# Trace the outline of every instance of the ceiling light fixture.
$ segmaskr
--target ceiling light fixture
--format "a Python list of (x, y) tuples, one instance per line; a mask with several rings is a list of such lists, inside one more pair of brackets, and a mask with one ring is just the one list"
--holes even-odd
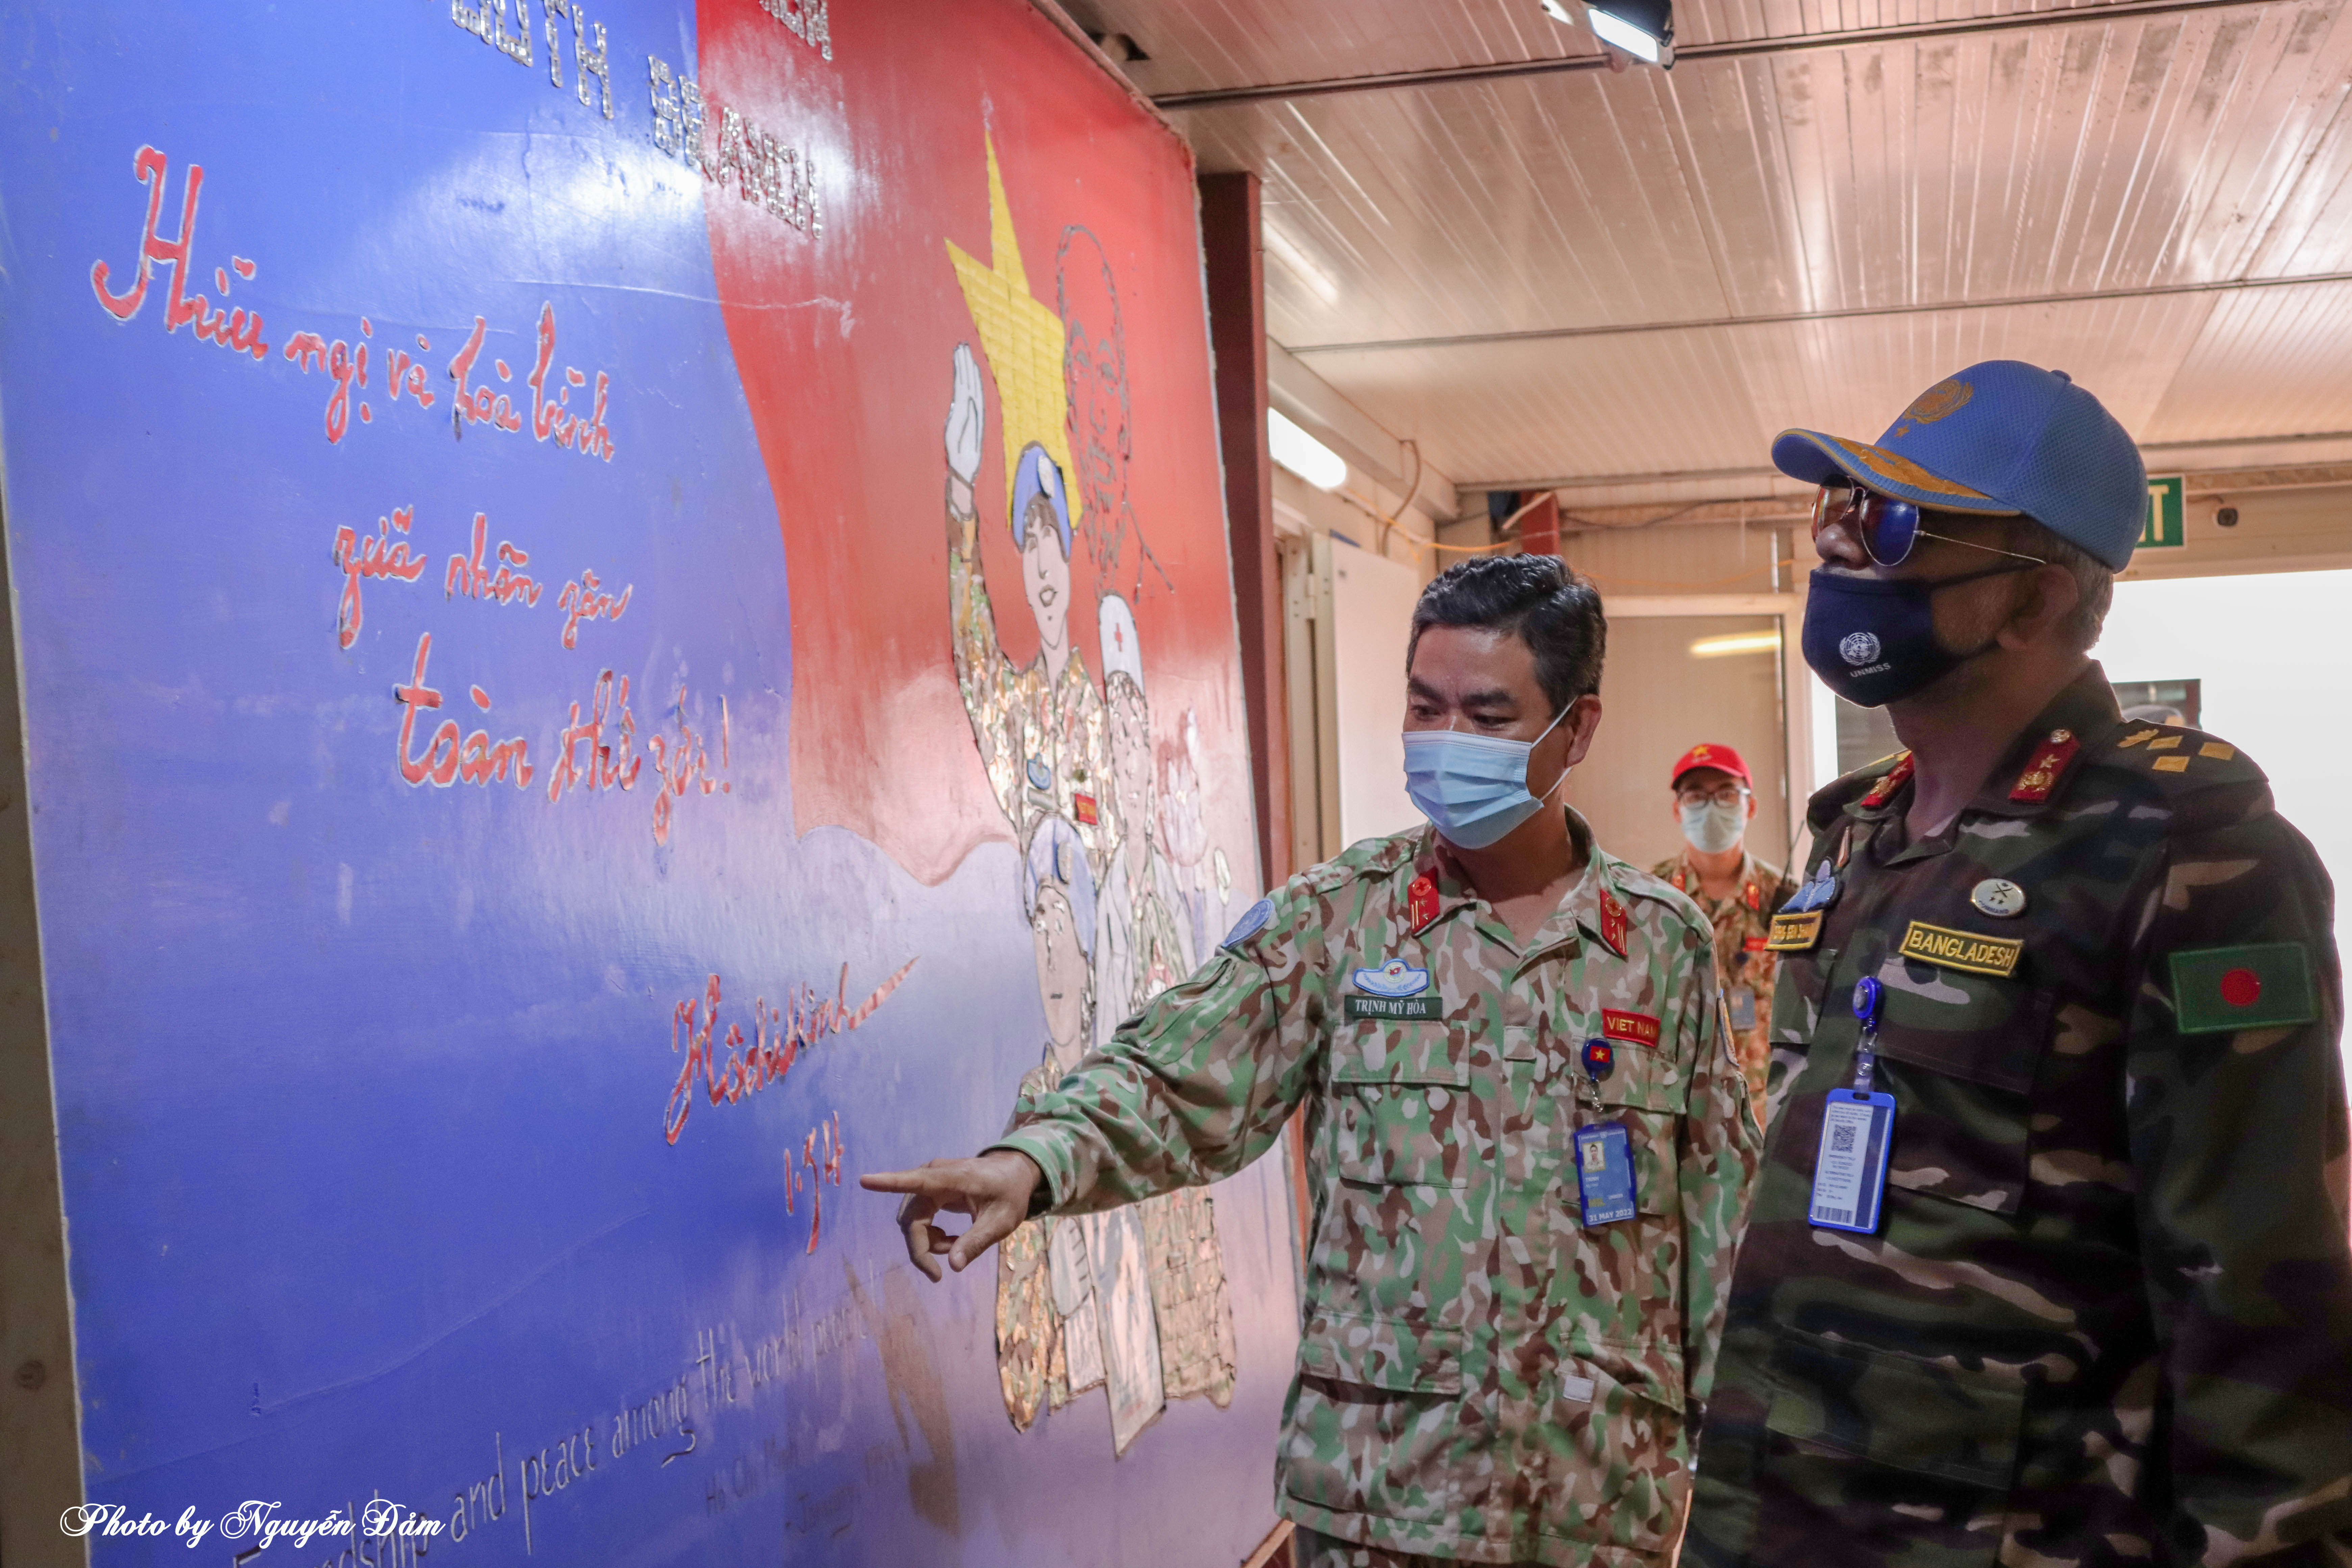
[(1688, 651), (1693, 658), (1708, 658), (1755, 653), (1777, 652), (1781, 645), (1780, 635), (1776, 629), (1704, 637), (1690, 643)]
[(1346, 460), (1277, 410), (1268, 408), (1268, 424), (1271, 457), (1279, 465), (1323, 490), (1336, 489), (1346, 481), (1348, 470)]
[(1545, 14), (1557, 21), (1575, 25), (1577, 9), (1582, 9), (1582, 21), (1606, 47), (1643, 61), (1670, 70), (1674, 63), (1672, 0), (1607, 0), (1606, 6), (1580, 4), (1580, 0), (1539, 0)]

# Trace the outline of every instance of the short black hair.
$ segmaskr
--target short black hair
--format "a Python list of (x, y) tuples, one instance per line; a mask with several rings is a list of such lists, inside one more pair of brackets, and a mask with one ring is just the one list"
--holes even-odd
[(1415, 606), (1408, 651), (1408, 669), (1423, 632), (1430, 626), (1490, 627), (1517, 636), (1535, 655), (1537, 679), (1556, 714), (1580, 697), (1598, 692), (1605, 653), (1606, 626), (1601, 598), (1593, 584), (1554, 554), (1471, 558), (1448, 568), (1424, 588)]

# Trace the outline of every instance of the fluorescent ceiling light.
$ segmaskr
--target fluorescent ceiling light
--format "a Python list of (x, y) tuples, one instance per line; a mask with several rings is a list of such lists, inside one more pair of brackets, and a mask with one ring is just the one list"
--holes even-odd
[(1756, 653), (1778, 652), (1781, 645), (1780, 636), (1777, 629), (1703, 637), (1689, 644), (1689, 653), (1693, 658), (1708, 658)]
[(1334, 490), (1346, 481), (1348, 468), (1344, 459), (1277, 410), (1268, 408), (1268, 423), (1271, 454), (1275, 461), (1307, 481), (1325, 490)]
[(1588, 6), (1587, 16), (1593, 33), (1604, 42), (1652, 64), (1659, 62), (1659, 41), (1649, 34), (1606, 11)]
[(1575, 18), (1567, 9), (1560, 0), (1540, 0), (1541, 8), (1545, 14), (1556, 21), (1572, 26)]

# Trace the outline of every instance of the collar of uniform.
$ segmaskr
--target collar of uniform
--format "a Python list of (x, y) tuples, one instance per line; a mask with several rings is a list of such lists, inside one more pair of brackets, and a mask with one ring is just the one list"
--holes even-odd
[(1409, 903), (1411, 885), (1425, 876), (1434, 883), (1439, 894), (1438, 912), (1417, 928), (1408, 928), (1408, 935), (1427, 931), (1462, 908), (1477, 906), (1481, 901), (1448, 847), (1433, 826), (1424, 826), (1416, 853), (1404, 868), (1405, 879), (1398, 898)]
[[(1744, 902), (1748, 888), (1755, 886), (1760, 894), (1766, 891), (1752, 852), (1743, 851), (1743, 857), (1736, 874), (1731, 901)], [(1690, 861), (1688, 849), (1685, 848), (1679, 862), (1686, 885), (1681, 889), (1696, 902), (1706, 898), (1699, 871)]]
[[(2081, 744), (2080, 756), (2121, 722), (2119, 708), (2101, 666), (2094, 659), (2020, 731), (1961, 815), (1981, 814), (2022, 818), (2042, 814), (2063, 792), (2074, 769), (2070, 766), (2042, 800), (2014, 801), (2011, 795), (2028, 763), (2057, 730), (2068, 731)], [(1907, 810), (1911, 785), (1907, 781), (1875, 806), (1865, 805), (1860, 797), (1843, 805), (1843, 816), (1872, 825)]]
[(1572, 839), (1588, 864), (1585, 875), (1563, 896), (1559, 909), (1549, 918), (1529, 947), (1530, 956), (1560, 942), (1573, 942), (1579, 930), (1608, 950), (1602, 903), (1604, 894), (1623, 907), (1621, 876), (1630, 867), (1599, 848), (1589, 826), (1571, 807), (1567, 814)]
[[(1520, 952), (1517, 938), (1468, 881), (1452, 850), (1433, 828), (1426, 828), (1421, 847), (1409, 867), (1412, 878), (1430, 876), (1437, 884), (1440, 900), (1438, 915), (1419, 929), (1427, 931), (1462, 907), (1474, 908), (1480, 934), (1515, 952)], [(1571, 843), (1586, 860), (1588, 870), (1538, 930), (1521, 957), (1529, 958), (1566, 942), (1573, 946), (1580, 923), (1599, 936), (1601, 915), (1595, 869), (1607, 858), (1595, 846), (1591, 828), (1573, 807), (1563, 807)], [(1591, 903), (1589, 913), (1580, 909), (1580, 901)]]
[[(2087, 753), (2122, 722), (2119, 707), (2101, 666), (2095, 659), (2024, 728), (1963, 813), (2014, 817), (2036, 816), (2049, 809), (2063, 794)], [(2070, 762), (2040, 800), (2019, 801), (2011, 797), (2028, 764), (2058, 731), (2065, 731), (2079, 744)]]

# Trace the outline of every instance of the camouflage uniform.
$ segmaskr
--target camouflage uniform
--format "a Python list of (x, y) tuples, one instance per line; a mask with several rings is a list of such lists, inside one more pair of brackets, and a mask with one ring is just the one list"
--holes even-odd
[[(1788, 952), (1775, 1016), (1771, 1135), (1736, 1276), (1717, 1395), (1707, 1414), (1686, 1561), (1708, 1565), (2352, 1563), (2352, 1257), (2347, 1257), (2347, 1126), (2330, 886), (2308, 843), (2276, 815), (2262, 773), (2231, 747), (2189, 730), (2125, 723), (2095, 665), (2053, 700), (1945, 836), (1910, 838), (1906, 758), (1835, 782), (1811, 801), (1814, 867), (1843, 864), (1842, 889), (1808, 951)], [(1885, 986), (1875, 1084), (1897, 1102), (1883, 1223), (1874, 1237), (1809, 1226), (1809, 1195), (1829, 1091), (1853, 1084), (1859, 1032), (1849, 995), (1865, 974)], [(1917, 921), (1967, 934), (1937, 963), (1902, 956)], [(2261, 1028), (2232, 1026), (2233, 1007), (2255, 1019), (2253, 972), (2270, 967), (2282, 1002)]]
[[(1570, 812), (1570, 827), (1592, 868), (1524, 948), (1471, 890), (1429, 830), (1363, 843), (1296, 879), (1248, 915), (1202, 970), (1159, 997), (1050, 1091), (1024, 1097), (1003, 1142), (1036, 1161), (1055, 1212), (1097, 1210), (1230, 1174), (1272, 1146), (1293, 1108), (1306, 1100), (1315, 1214), (1301, 1349), (1276, 1471), (1283, 1512), (1316, 1531), (1390, 1549), (1484, 1563), (1664, 1563), (1687, 1495), (1685, 1420), (1710, 1386), (1722, 1288), (1760, 1139), (1724, 1037), (1706, 925), (1681, 894), (1591, 846), (1591, 831)], [(1599, 1098), (1629, 1131), (1639, 1210), (1632, 1220), (1584, 1229), (1570, 1152), (1573, 1129), (1598, 1118), (1577, 1100), (1584, 1042), (1605, 1034), (1621, 1043)], [(1361, 983), (1393, 960), (1426, 973), (1427, 989), (1397, 1002)]]
[[(1738, 870), (1736, 892), (1719, 900), (1704, 893), (1699, 874), (1682, 855), (1661, 862), (1651, 871), (1690, 897), (1713, 926), (1719, 978), (1729, 1002), (1735, 1050), (1749, 1086), (1752, 1105), (1761, 1126), (1767, 1123), (1766, 1090), (1770, 1059), (1770, 1016), (1780, 955), (1765, 947), (1772, 916), (1798, 889), (1780, 868), (1746, 855)], [(1738, 991), (1748, 990), (1746, 1023)]]

